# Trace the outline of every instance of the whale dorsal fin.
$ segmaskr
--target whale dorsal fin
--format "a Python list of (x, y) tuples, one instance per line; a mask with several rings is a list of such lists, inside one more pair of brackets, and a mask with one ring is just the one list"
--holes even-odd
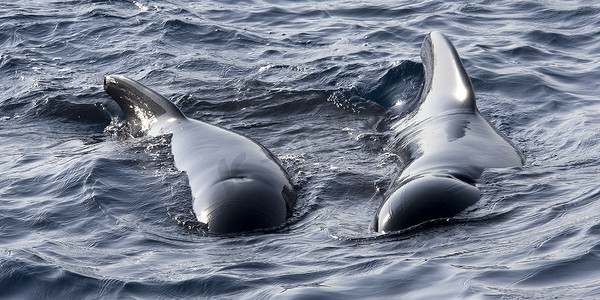
[(117, 103), (124, 113), (125, 119), (129, 125), (132, 135), (136, 136), (147, 132), (157, 120), (160, 117), (164, 116), (175, 119), (181, 119), (185, 118), (182, 112), (170, 101), (161, 95), (147, 87), (133, 80), (121, 75), (108, 75), (104, 77), (104, 89)]
[(477, 110), (474, 93), (471, 81), (464, 68), (460, 58), (456, 50), (452, 44), (442, 33), (434, 31), (429, 34), (425, 39), (422, 45), (421, 52), (421, 56), (424, 68), (424, 75), (423, 84), (419, 95), (421, 103), (418, 114), (419, 119), (425, 119), (443, 113), (448, 113), (454, 110), (458, 111), (475, 113)]

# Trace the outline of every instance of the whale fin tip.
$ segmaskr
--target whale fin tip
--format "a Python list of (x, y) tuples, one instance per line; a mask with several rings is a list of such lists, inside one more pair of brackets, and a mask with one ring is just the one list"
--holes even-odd
[(170, 101), (156, 92), (136, 81), (121, 75), (108, 75), (104, 77), (103, 85), (104, 89), (117, 103), (122, 110), (126, 120), (130, 128), (132, 135), (140, 135), (148, 131), (157, 120), (157, 118), (166, 115), (176, 119), (185, 117), (181, 111)]
[(419, 114), (428, 116), (432, 116), (452, 110), (461, 110), (475, 113), (477, 109), (474, 92), (471, 81), (454, 46), (445, 35), (437, 31), (432, 31), (425, 39), (421, 48), (421, 54), (424, 70), (424, 78), (423, 83), (419, 97), (422, 102)]

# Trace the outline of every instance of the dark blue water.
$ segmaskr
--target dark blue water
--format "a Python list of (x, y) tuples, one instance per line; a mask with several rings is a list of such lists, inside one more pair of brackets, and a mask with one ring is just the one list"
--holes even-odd
[[(600, 64), (600, 6), (594, 1), (478, 1), (472, 4), (443, 1), (379, 1), (375, 4), (358, 1), (91, 1), (1, 1), (0, 9), (0, 298), (255, 298), (286, 297), (431, 299), (436, 298), (600, 298)], [(454, 42), (472, 79), (481, 113), (524, 152), (527, 162), (522, 169), (488, 169), (481, 184), (483, 198), (447, 224), (399, 235), (376, 235), (370, 225), (390, 181), (400, 170), (397, 157), (388, 152), (390, 106), (400, 101), (410, 104), (421, 83), (420, 45), (426, 33), (440, 29)], [(195, 227), (186, 175), (174, 168), (168, 138), (130, 138), (115, 120), (119, 109), (102, 90), (103, 74), (126, 74), (170, 98), (189, 116), (251, 136), (278, 156), (299, 187), (300, 196), (293, 216), (283, 229), (272, 233), (234, 237), (205, 236)]]

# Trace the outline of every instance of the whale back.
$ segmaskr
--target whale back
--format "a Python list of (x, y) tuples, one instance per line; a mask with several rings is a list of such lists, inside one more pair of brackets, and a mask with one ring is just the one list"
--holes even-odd
[(470, 79), (454, 46), (442, 33), (434, 31), (427, 36), (424, 41), (421, 50), (421, 56), (424, 69), (424, 73), (423, 84), (419, 96), (419, 100), (421, 104), (417, 113), (417, 119), (422, 120), (442, 114), (447, 114), (453, 111), (464, 113), (476, 113), (477, 109), (474, 92)]
[(292, 209), (296, 199), (296, 193), (289, 176), (277, 159), (268, 149), (251, 139), (231, 131), (193, 119), (187, 118), (172, 102), (138, 82), (119, 75), (105, 76), (104, 89), (119, 105), (130, 128), (132, 135), (154, 135), (171, 134), (171, 148), (176, 168), (187, 173), (193, 201), (194, 213), (206, 232), (215, 233), (237, 233), (278, 227), (285, 223), (286, 218), (292, 216)]
[(489, 123), (478, 111), (472, 85), (455, 48), (445, 36), (438, 32), (432, 32), (424, 40), (421, 51), (424, 70), (423, 84), (418, 98), (419, 108), (406, 119), (398, 119), (392, 127), (396, 134), (391, 148), (405, 154), (404, 168), (392, 184), (375, 218), (375, 230), (381, 232), (389, 232), (408, 228), (430, 220), (452, 218), (479, 200), (480, 191), (476, 184), (486, 168), (521, 167), (525, 161), (522, 153), (514, 146), (510, 140)]
[(479, 113), (473, 88), (471, 81), (453, 44), (442, 33), (434, 31), (427, 35), (422, 45), (421, 54), (424, 68), (423, 83), (418, 98), (420, 105), (410, 119), (398, 121), (393, 127), (397, 132), (396, 140), (402, 151), (408, 152), (408, 164), (403, 171), (403, 177), (411, 176), (415, 174), (440, 168), (462, 169), (472, 177), (478, 177), (482, 170), (486, 168), (513, 167), (523, 166), (524, 158), (522, 154), (507, 137), (496, 129)]
[(133, 136), (139, 136), (150, 130), (153, 125), (157, 122), (158, 118), (165, 117), (172, 119), (184, 119), (186, 118), (180, 110), (170, 101), (158, 93), (139, 83), (126, 77), (119, 75), (108, 75), (104, 77), (104, 89), (117, 103), (123, 112), (125, 120), (129, 126), (130, 132)]

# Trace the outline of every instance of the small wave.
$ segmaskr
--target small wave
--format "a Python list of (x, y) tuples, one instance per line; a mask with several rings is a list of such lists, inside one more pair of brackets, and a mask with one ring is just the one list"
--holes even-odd
[(30, 114), (33, 114), (39, 117), (50, 118), (57, 118), (69, 122), (78, 122), (90, 124), (95, 124), (108, 125), (111, 120), (110, 114), (106, 110), (106, 109), (101, 103), (91, 104), (82, 103), (84, 104), (74, 103), (61, 99), (63, 97), (57, 96), (59, 97), (48, 97), (42, 100), (34, 101)]

